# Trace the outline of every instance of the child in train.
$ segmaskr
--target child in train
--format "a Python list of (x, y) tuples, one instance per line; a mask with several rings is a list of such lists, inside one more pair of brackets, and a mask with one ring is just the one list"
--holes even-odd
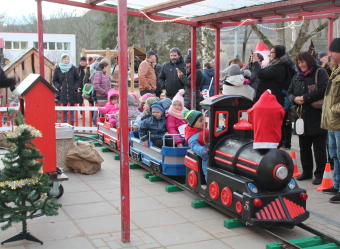
[(209, 139), (209, 134), (208, 129), (205, 129), (205, 134), (204, 131), (205, 121), (202, 113), (198, 111), (194, 110), (189, 110), (185, 109), (182, 113), (188, 122), (188, 124), (185, 128), (185, 140), (189, 145), (192, 150), (199, 156), (202, 158), (202, 168), (206, 181), (207, 179), (208, 154), (209, 150), (207, 144)]
[(154, 94), (150, 93), (147, 93), (145, 94), (144, 95), (140, 97), (140, 106), (138, 106), (138, 110), (141, 112), (142, 112), (145, 110), (143, 109), (147, 99), (151, 97), (155, 97)]
[[(152, 116), (148, 118), (143, 120), (140, 127), (139, 133), (141, 141), (143, 141), (143, 145), (146, 147), (149, 147), (149, 140), (152, 141), (153, 145), (159, 148), (163, 147), (163, 138), (167, 133), (166, 128), (166, 124), (165, 111), (162, 105), (160, 104), (154, 104), (151, 106), (151, 110)], [(172, 141), (168, 139), (165, 140), (165, 145), (168, 146), (172, 146)]]
[(106, 121), (110, 122), (113, 128), (114, 127), (116, 126), (116, 122), (115, 115), (119, 110), (119, 103), (118, 105), (119, 99), (119, 94), (116, 90), (112, 89), (111, 88), (108, 92), (108, 96), (107, 97), (108, 101), (104, 107), (100, 107), (98, 108), (99, 112), (105, 115), (106, 115)]
[(142, 118), (145, 119), (151, 116), (150, 107), (154, 102), (159, 100), (159, 98), (157, 97), (149, 97), (149, 98), (145, 100), (145, 103), (143, 107), (143, 112), (141, 114), (133, 124), (133, 130), (138, 131), (140, 127), (142, 120)]
[(169, 134), (180, 134), (178, 135), (174, 136), (175, 140), (176, 147), (182, 147), (185, 142), (184, 138), (180, 135), (182, 133), (179, 131), (180, 127), (185, 128), (184, 126), (186, 126), (188, 122), (187, 121), (181, 112), (187, 108), (184, 105), (184, 100), (183, 95), (185, 91), (183, 90), (185, 89), (180, 89), (173, 99), (172, 101), (172, 105), (170, 107), (168, 111), (168, 115), (166, 119), (166, 127)]
[[(132, 126), (132, 122), (135, 121), (140, 114), (139, 109), (138, 111), (137, 107), (139, 100), (138, 96), (134, 96), (133, 94), (128, 94), (128, 125), (130, 130)], [(119, 121), (119, 112), (117, 112), (115, 116), (116, 120), (116, 124), (117, 128), (120, 126)]]

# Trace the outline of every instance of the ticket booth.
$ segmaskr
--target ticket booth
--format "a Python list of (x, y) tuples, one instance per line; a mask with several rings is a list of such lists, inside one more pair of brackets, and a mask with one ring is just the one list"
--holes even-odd
[(55, 124), (56, 120), (54, 96), (58, 92), (56, 88), (47, 82), (43, 77), (38, 74), (30, 74), (25, 80), (21, 82), (14, 92), (19, 96), (19, 109), (23, 115), (27, 124), (32, 126), (41, 131), (42, 137), (35, 138), (33, 142), (40, 151), (40, 153), (44, 156), (43, 161), (43, 171), (46, 173), (56, 172), (56, 131)]

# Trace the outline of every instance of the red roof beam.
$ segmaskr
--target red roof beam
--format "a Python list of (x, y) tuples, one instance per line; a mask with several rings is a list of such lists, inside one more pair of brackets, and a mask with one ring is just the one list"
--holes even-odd
[(89, 4), (93, 4), (93, 5), (101, 3), (107, 1), (105, 0), (86, 0), (86, 3)]
[[(284, 1), (267, 4), (259, 5), (251, 7), (238, 9), (229, 11), (221, 12), (213, 14), (206, 15), (198, 17), (192, 19), (193, 21), (202, 22), (206, 22), (226, 19), (235, 17), (239, 16), (250, 15), (256, 13), (260, 13), (264, 11), (275, 11), (276, 9), (276, 13), (279, 14), (278, 11), (287, 8), (298, 7), (302, 6), (306, 4), (311, 4), (317, 2), (328, 2), (331, 0), (286, 0), (288, 1)], [(290, 12), (293, 13), (295, 12)]]
[(191, 4), (204, 1), (205, 0), (173, 0), (169, 1), (151, 6), (140, 9), (140, 11), (144, 12), (145, 13), (151, 14), (179, 7)]
[(257, 20), (248, 21), (243, 23), (244, 22), (232, 22), (224, 23), (221, 25), (215, 25), (221, 28), (226, 27), (232, 27), (241, 25), (262, 24), (272, 23), (283, 22), (298, 21), (307, 20), (318, 19), (327, 18), (331, 18), (333, 19), (338, 17), (338, 15), (334, 14), (330, 14), (328, 15), (309, 16), (301, 17), (295, 17), (283, 18), (267, 19), (263, 19), (259, 21)]
[[(42, 1), (67, 5), (77, 7), (96, 10), (109, 12), (113, 13), (117, 13), (118, 9), (116, 8), (91, 4), (77, 2), (73, 1), (63, 0), (44, 0)], [(196, 22), (183, 20), (179, 20), (177, 21), (172, 22), (175, 23), (194, 26), (201, 26)], [(174, 18), (164, 16), (156, 15), (147, 15), (151, 18), (157, 20), (170, 20)], [(146, 18), (144, 14), (139, 12), (133, 11), (127, 11), (128, 16), (134, 16), (144, 18)]]

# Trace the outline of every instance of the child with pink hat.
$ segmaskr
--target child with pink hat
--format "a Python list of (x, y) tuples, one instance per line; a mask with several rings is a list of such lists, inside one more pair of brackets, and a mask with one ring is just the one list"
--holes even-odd
[(141, 101), (139, 108), (138, 106), (138, 110), (141, 112), (143, 112), (144, 108), (144, 105), (147, 99), (151, 97), (155, 97), (155, 95), (150, 93), (147, 93), (143, 95), (138, 99)]
[(166, 124), (167, 130), (169, 134), (179, 134), (177, 135), (175, 137), (175, 141), (176, 147), (183, 147), (183, 143), (185, 142), (184, 138), (180, 135), (181, 134), (180, 130), (185, 129), (184, 128), (188, 122), (187, 121), (184, 116), (183, 117), (182, 111), (186, 109), (184, 105), (184, 100), (183, 95), (185, 91), (183, 90), (185, 89), (180, 89), (176, 95), (174, 97), (172, 101), (172, 105), (170, 107), (168, 111), (168, 115)]

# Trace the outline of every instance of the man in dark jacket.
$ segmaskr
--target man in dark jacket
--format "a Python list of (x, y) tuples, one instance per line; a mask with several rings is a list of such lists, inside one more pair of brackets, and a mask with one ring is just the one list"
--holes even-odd
[(12, 78), (7, 77), (5, 73), (1, 67), (0, 68), (0, 88), (5, 88), (10, 87), (10, 89), (12, 92), (15, 88), (16, 82), (20, 81), (19, 80), (18, 77)]
[(156, 85), (156, 89), (154, 93), (156, 94), (156, 97), (160, 98), (160, 96), (162, 92), (162, 85), (161, 87), (159, 80), (158, 82), (158, 78), (160, 74), (162, 69), (162, 65), (160, 64), (159, 63), (158, 58), (159, 60), (157, 53), (156, 55), (156, 64), (154, 68), (156, 76), (157, 83)]
[(181, 55), (181, 51), (177, 48), (172, 48), (170, 51), (170, 62), (164, 64), (158, 79), (159, 84), (161, 85), (163, 89), (166, 89), (166, 97), (171, 99), (177, 94), (178, 90), (183, 89), (183, 85), (179, 80), (177, 73), (177, 69), (181, 71), (184, 75), (185, 71), (185, 64)]
[(80, 84), (78, 90), (78, 102), (80, 106), (83, 104), (82, 92), (84, 76), (85, 76), (86, 59), (84, 56), (80, 58), (79, 66), (77, 68), (79, 74), (80, 80)]

